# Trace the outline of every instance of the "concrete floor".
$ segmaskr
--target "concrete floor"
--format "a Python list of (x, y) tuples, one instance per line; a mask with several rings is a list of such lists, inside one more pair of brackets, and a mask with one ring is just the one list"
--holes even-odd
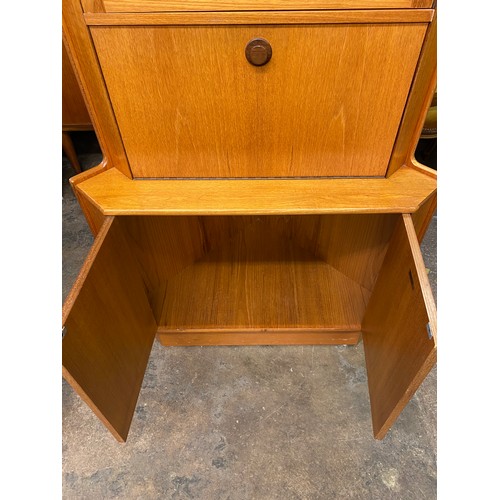
[[(383, 441), (376, 441), (372, 435), (369, 400), (362, 344), (352, 347), (321, 346), (275, 347), (162, 347), (155, 341), (127, 443), (118, 443), (64, 380), (62, 387), (63, 409), (62, 447), (63, 498), (68, 499), (252, 499), (436, 499), (436, 368), (431, 372)], [(68, 161), (63, 157), (63, 300), (70, 290), (93, 239), (67, 180), (73, 173)], [(432, 287), (436, 297), (436, 221), (434, 217), (422, 247)], [(92, 148), (80, 156), (84, 169), (98, 163), (101, 155)]]

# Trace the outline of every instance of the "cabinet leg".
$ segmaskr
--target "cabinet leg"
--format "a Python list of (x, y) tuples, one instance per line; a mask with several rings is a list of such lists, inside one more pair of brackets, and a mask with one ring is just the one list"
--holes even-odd
[(81, 169), (76, 152), (73, 145), (69, 132), (62, 132), (62, 148), (67, 157), (76, 173), (81, 173)]

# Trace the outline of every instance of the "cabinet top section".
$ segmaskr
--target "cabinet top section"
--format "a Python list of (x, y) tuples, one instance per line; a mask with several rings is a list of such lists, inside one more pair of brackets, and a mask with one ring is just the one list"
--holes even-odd
[(223, 11), (263, 11), (286, 10), (339, 10), (362, 9), (394, 9), (431, 8), (435, 0), (231, 0), (104, 0), (81, 0), (85, 12), (131, 13), (160, 12), (200, 12)]

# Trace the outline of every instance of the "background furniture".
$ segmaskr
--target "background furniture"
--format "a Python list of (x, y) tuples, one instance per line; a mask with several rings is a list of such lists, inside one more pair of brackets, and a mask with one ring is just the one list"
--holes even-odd
[(187, 3), (119, 1), (82, 2), (67, 0), (63, 3), (64, 31), (92, 109), (100, 109), (94, 120), (105, 158), (103, 164), (72, 179), (74, 189), (97, 240), (64, 307), (63, 374), (119, 441), (126, 438), (154, 336), (165, 345), (353, 344), (363, 335), (375, 437), (382, 438), (436, 361), (436, 313), (419, 246), (436, 205), (436, 173), (418, 164), (412, 157), (435, 85), (435, 12), (431, 2), (381, 1), (380, 10), (367, 10), (364, 1), (285, 3), (289, 11), (279, 10), (281, 3), (233, 2), (229, 13), (224, 2)]
[(420, 140), (417, 146), (415, 153), (416, 158), (421, 162), (437, 170), (437, 91), (436, 91), (433, 98), (427, 113), (423, 128), (421, 133)]
[(76, 152), (74, 148), (70, 133), (72, 131), (80, 131), (93, 130), (91, 120), (84, 101), (70, 60), (64, 42), (62, 45), (62, 141), (62, 147), (73, 168), (77, 173), (81, 173), (81, 169)]

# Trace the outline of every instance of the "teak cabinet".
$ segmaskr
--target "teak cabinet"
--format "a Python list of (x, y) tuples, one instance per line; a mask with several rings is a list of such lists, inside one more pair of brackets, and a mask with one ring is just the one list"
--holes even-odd
[(412, 155), (436, 84), (436, 13), (430, 0), (272, 0), (188, 0), (63, 0), (63, 31), (105, 156), (102, 164), (70, 180), (96, 240), (63, 309), (63, 375), (119, 441), (126, 439), (154, 337), (165, 346), (198, 345), (356, 344), (363, 337), (375, 438), (382, 438), (436, 361), (436, 311), (419, 246), (436, 206), (436, 173), (417, 163)]

